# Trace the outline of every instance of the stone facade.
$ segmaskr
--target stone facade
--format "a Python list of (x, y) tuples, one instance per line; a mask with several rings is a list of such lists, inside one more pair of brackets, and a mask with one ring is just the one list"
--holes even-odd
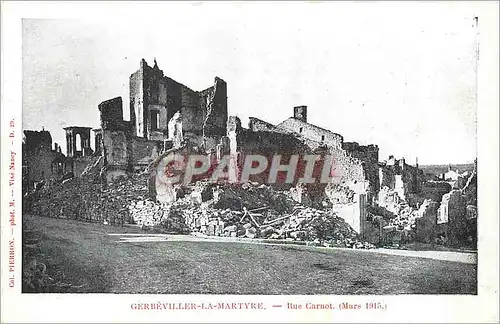
[(164, 75), (163, 71), (159, 68), (157, 62), (151, 68), (143, 58), (140, 64), (140, 69), (130, 76), (130, 121), (124, 121), (123, 116), (123, 104), (120, 96), (103, 102), (98, 106), (101, 120), (101, 129), (96, 130), (96, 151), (102, 152), (104, 158), (105, 174), (108, 181), (132, 171), (142, 169), (152, 162), (163, 152), (186, 141), (206, 152), (222, 151), (221, 145), (227, 132), (227, 83), (216, 76), (213, 86), (201, 91), (195, 91), (180, 83)]
[[(41, 182), (59, 182), (72, 177), (81, 175), (90, 163), (94, 163), (97, 158), (101, 155), (101, 151), (94, 152), (90, 145), (90, 127), (72, 126), (65, 128), (67, 145), (67, 155), (63, 154), (59, 145), (55, 143), (52, 149), (52, 139), (50, 132), (43, 130), (39, 131), (24, 130), (23, 149), (23, 191), (27, 192), (35, 188), (35, 184)], [(100, 130), (96, 130), (96, 146), (99, 150), (103, 145), (97, 143), (101, 141)]]
[(132, 172), (136, 168), (147, 166), (167, 144), (162, 141), (149, 140), (146, 138), (134, 136), (134, 129), (131, 121), (124, 121), (123, 114), (122, 99), (118, 97), (102, 102), (98, 107), (100, 112), (101, 128), (99, 132), (101, 135), (100, 147), (95, 151), (100, 151), (104, 157), (105, 176), (107, 181), (111, 181), (115, 178), (121, 176), (125, 176), (128, 172)]
[(158, 66), (156, 60), (154, 66), (150, 67), (143, 58), (139, 70), (130, 76), (130, 109), (133, 135), (151, 140), (166, 140), (169, 136), (169, 122), (176, 113), (180, 113), (183, 121), (183, 131), (199, 137), (204, 135), (209, 136), (215, 135), (222, 136), (226, 135), (227, 109), (227, 85), (225, 81), (215, 76), (214, 85), (202, 91), (195, 91), (180, 83), (164, 75), (163, 71)]
[(276, 126), (284, 132), (289, 132), (294, 133), (298, 135), (308, 142), (308, 145), (312, 148), (318, 148), (321, 144), (325, 144), (331, 147), (342, 148), (343, 137), (339, 134), (337, 134), (317, 126), (310, 124), (303, 120), (292, 117), (287, 119), (281, 123)]
[(368, 191), (372, 193), (376, 193), (379, 187), (378, 182), (377, 166), (378, 160), (378, 147), (375, 145), (362, 146), (354, 142), (345, 142), (341, 135), (322, 128), (307, 122), (307, 106), (294, 107), (294, 117), (289, 118), (277, 125), (275, 129), (272, 129), (269, 124), (254, 118), (251, 119), (252, 129), (269, 130), (275, 132), (280, 132), (292, 135), (307, 146), (313, 152), (319, 149), (326, 149), (329, 155), (334, 158), (333, 164), (335, 168), (333, 172), (339, 183), (352, 188), (358, 191)]
[(345, 142), (341, 135), (306, 122), (307, 114), (307, 107), (304, 106), (294, 107), (294, 114), (301, 118), (291, 117), (277, 125), (277, 129), (296, 136), (312, 150), (314, 150), (322, 147), (326, 147), (329, 153), (334, 159), (334, 176), (337, 177), (339, 182), (358, 191), (368, 191), (372, 195), (376, 194), (379, 188), (377, 171), (378, 155), (378, 147), (375, 145), (362, 146), (354, 142)]
[(366, 146), (360, 145), (355, 142), (343, 142), (342, 145), (343, 150), (348, 153), (349, 156), (360, 161), (365, 175), (365, 180), (369, 181), (371, 193), (376, 194), (380, 187), (379, 178), (378, 161), (379, 157), (378, 150), (378, 146), (372, 144)]

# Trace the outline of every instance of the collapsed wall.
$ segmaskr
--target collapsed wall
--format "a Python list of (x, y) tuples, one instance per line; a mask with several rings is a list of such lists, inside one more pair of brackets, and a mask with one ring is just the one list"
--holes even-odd
[(434, 243), (437, 236), (437, 216), (439, 205), (440, 204), (436, 202), (428, 199), (427, 198), (418, 210), (419, 216), (416, 221), (416, 228), (415, 237), (417, 241), (428, 243)]
[[(318, 154), (322, 156), (329, 156), (333, 158), (333, 167), (330, 174), (332, 177), (331, 182), (335, 184), (327, 189), (328, 184), (306, 185), (307, 189), (313, 201), (320, 203), (327, 197), (329, 207), (347, 222), (359, 233), (363, 233), (366, 226), (366, 207), (370, 205), (374, 195), (378, 190), (378, 147), (374, 145), (362, 146), (356, 143), (344, 143), (342, 136), (308, 123), (304, 118), (290, 118), (276, 126), (254, 117), (250, 118), (249, 129), (243, 129), (238, 118), (231, 116), (228, 122), (228, 136), (231, 142), (231, 154), (238, 156), (266, 152), (288, 156), (296, 154), (303, 156), (310, 154)], [(267, 179), (256, 179), (256, 181), (264, 181)], [(299, 107), (303, 113), (305, 107)], [(291, 185), (296, 186), (296, 182)], [(348, 194), (349, 198), (344, 197)]]
[(465, 245), (472, 246), (477, 238), (476, 225), (477, 214), (476, 201), (475, 169), (467, 179), (459, 179), (453, 185), (445, 181), (424, 180), (423, 172), (416, 167), (407, 166), (403, 160), (397, 160), (391, 156), (387, 162), (380, 164), (380, 182), (382, 186), (378, 196), (378, 206), (384, 209), (377, 212), (389, 217), (385, 230), (390, 231), (400, 231), (408, 235), (409, 239), (427, 243), (437, 243), (456, 246)]
[(136, 174), (117, 179), (113, 182), (104, 182), (103, 159), (98, 159), (88, 167), (81, 176), (65, 180), (61, 183), (56, 183), (33, 192), (23, 198), (23, 213), (28, 213), (44, 217), (72, 219), (90, 222), (122, 225), (130, 222), (130, 216), (126, 207), (133, 201), (148, 199), (147, 176)]
[(316, 245), (325, 246), (340, 246), (358, 248), (374, 248), (372, 244), (360, 240), (356, 232), (340, 217), (330, 210), (319, 210), (299, 204), (289, 197), (289, 192), (274, 189), (270, 186), (253, 182), (240, 185), (224, 183), (216, 184), (200, 181), (196, 183), (183, 188), (182, 193), (176, 200), (168, 204), (162, 204), (150, 202), (140, 202), (132, 203), (129, 207), (132, 217), (137, 224), (145, 227), (162, 228), (168, 231), (174, 230), (212, 236), (216, 236), (289, 240), (297, 242), (309, 242)]
[(104, 171), (103, 159), (97, 159), (81, 177), (69, 179), (60, 184), (40, 189), (25, 199), (25, 212), (45, 217), (61, 218), (116, 225), (136, 224), (146, 229), (170, 233), (198, 233), (204, 235), (288, 240), (324, 246), (344, 246), (356, 248), (373, 248), (374, 246), (359, 239), (357, 233), (340, 217), (330, 210), (321, 210), (301, 205), (292, 199), (289, 191), (278, 190), (267, 185), (251, 182), (245, 184), (211, 183), (207, 181), (198, 181), (175, 188), (175, 200), (168, 202), (159, 202), (152, 196), (148, 186), (149, 174), (132, 174), (109, 181), (103, 181)]
[(435, 202), (441, 202), (443, 195), (450, 192), (452, 190), (452, 186), (448, 182), (444, 181), (435, 181), (427, 180), (422, 185), (422, 191), (421, 196), (425, 199), (429, 199)]
[(466, 196), (459, 190), (453, 190), (443, 196), (437, 215), (437, 224), (440, 225), (441, 234), (445, 236), (449, 244), (454, 245), (467, 241), (468, 227), (466, 205)]

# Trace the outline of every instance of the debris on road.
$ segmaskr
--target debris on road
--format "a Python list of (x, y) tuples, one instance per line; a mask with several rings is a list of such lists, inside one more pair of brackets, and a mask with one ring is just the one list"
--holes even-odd
[(303, 206), (290, 199), (282, 200), (280, 204), (272, 204), (279, 198), (287, 197), (284, 193), (276, 191), (265, 185), (253, 184), (246, 184), (240, 187), (233, 185), (219, 185), (211, 199), (200, 202), (198, 193), (200, 188), (193, 188), (194, 196), (189, 194), (170, 204), (158, 204), (151, 201), (141, 201), (131, 204), (129, 208), (133, 221), (143, 227), (157, 228), (161, 227), (168, 231), (191, 232), (209, 236), (238, 237), (272, 239), (290, 239), (296, 241), (311, 242), (312, 245), (331, 246), (342, 246), (363, 249), (376, 247), (366, 242), (359, 241), (356, 232), (341, 218), (331, 211), (321, 210)]
[(214, 183), (199, 181), (189, 185), (175, 188), (176, 200), (169, 203), (161, 203), (153, 201), (148, 192), (147, 175), (135, 174), (103, 186), (95, 169), (89, 168), (85, 176), (70, 179), (66, 182), (44, 187), (26, 197), (26, 208), (32, 213), (40, 216), (73, 219), (116, 225), (135, 224), (147, 230), (169, 233), (196, 233), (209, 236), (244, 237), (248, 238), (279, 239), (308, 242), (313, 245), (330, 246), (343, 246), (355, 248), (373, 248), (374, 245), (360, 241), (356, 233), (344, 220), (329, 209), (317, 209), (305, 206), (291, 198), (290, 190), (278, 190), (268, 185), (251, 182), (242, 184)]

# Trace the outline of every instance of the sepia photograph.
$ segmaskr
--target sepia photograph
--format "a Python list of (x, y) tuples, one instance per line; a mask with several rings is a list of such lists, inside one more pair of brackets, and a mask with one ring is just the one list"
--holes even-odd
[[(481, 63), (482, 18), (477, 12), (416, 3), (397, 6), (397, 15), (385, 11), (383, 3), (291, 2), (286, 3), (214, 2), (143, 2), (132, 9), (131, 4), (119, 3), (96, 16), (73, 13), (65, 17), (22, 17), (20, 24), (21, 120), (11, 120), (11, 138), (19, 143), (19, 152), (11, 148), (10, 165), (19, 172), (19, 178), (7, 185), (7, 196), (19, 189), (21, 201), (11, 201), (10, 226), (21, 235), (9, 241), (9, 268), (20, 272), (15, 281), (22, 296), (43, 296), (153, 295), (169, 297), (163, 302), (153, 299), (128, 303), (128, 311), (276, 310), (287, 311), (386, 311), (389, 305), (379, 298), (388, 295), (477, 296), (479, 291), (478, 256), (483, 250), (477, 225), (494, 215), (478, 204), (478, 175), (488, 172), (478, 156), (478, 69)], [(220, 296), (360, 296), (358, 300), (314, 301), (276, 301), (234, 302), (196, 299), (200, 296)]]

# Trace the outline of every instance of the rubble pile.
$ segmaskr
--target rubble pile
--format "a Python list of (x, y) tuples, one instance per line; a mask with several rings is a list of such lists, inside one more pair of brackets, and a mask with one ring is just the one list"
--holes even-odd
[(416, 219), (422, 216), (413, 207), (410, 207), (407, 203), (403, 202), (398, 206), (398, 210), (396, 212), (396, 216), (390, 220), (388, 225), (396, 227), (396, 229), (401, 230), (412, 231), (415, 227)]
[(307, 208), (299, 207), (294, 210), (291, 215), (278, 218), (277, 220), (271, 221), (265, 221), (263, 225), (259, 228), (261, 236), (274, 239), (291, 239), (301, 241), (313, 242), (317, 245), (332, 246), (344, 246), (356, 248), (374, 248), (371, 244), (358, 241), (356, 232), (341, 218), (331, 211), (320, 210), (308, 207)]
[(415, 233), (416, 222), (419, 217), (418, 211), (409, 206), (408, 204), (403, 201), (399, 204), (395, 210), (396, 216), (383, 223), (387, 224), (383, 227), (383, 240), (386, 245), (391, 245), (399, 247), (400, 244), (405, 243), (410, 241)]
[(358, 241), (356, 232), (341, 218), (330, 211), (320, 210), (300, 205), (287, 197), (286, 193), (274, 190), (268, 186), (255, 183), (250, 183), (238, 186), (233, 184), (219, 185), (199, 183), (189, 188), (184, 188), (183, 197), (177, 199), (174, 203), (166, 204), (155, 203), (149, 200), (136, 202), (129, 205), (129, 210), (134, 222), (144, 228), (163, 228), (167, 230), (181, 232), (192, 232), (210, 236), (274, 239), (309, 242), (315, 245), (328, 246), (345, 246), (355, 248), (375, 248), (372, 244)]
[(379, 206), (383, 207), (389, 212), (397, 215), (399, 210), (402, 203), (404, 204), (404, 199), (400, 197), (397, 191), (386, 186), (385, 186), (380, 189), (378, 196), (378, 200)]
[(94, 174), (89, 174), (88, 176), (75, 178), (66, 180), (61, 183), (44, 187), (30, 194), (23, 199), (26, 200), (25, 211), (34, 214), (45, 217), (63, 218), (116, 224), (123, 224), (130, 222), (130, 215), (127, 208), (132, 202), (143, 200), (147, 197), (148, 193), (147, 186), (147, 180), (145, 176), (137, 174), (103, 186), (100, 181), (99, 176)]
[(369, 209), (372, 216), (376, 217), (381, 216), (380, 220), (382, 225), (382, 233), (381, 242), (387, 246), (393, 246), (397, 247), (401, 244), (410, 241), (413, 237), (415, 235), (417, 219), (421, 217), (421, 213), (417, 210), (408, 204), (406, 200), (401, 198), (396, 190), (384, 186), (380, 191), (378, 197), (379, 203), (378, 207), (372, 207)]
[(339, 204), (346, 204), (354, 202), (354, 195), (355, 195), (354, 191), (350, 189), (347, 187), (336, 184), (330, 183), (332, 184), (328, 184), (328, 185), (325, 189), (326, 196), (328, 201), (334, 204), (336, 203)]
[(249, 182), (242, 184), (227, 184), (218, 186), (218, 198), (214, 205), (214, 208), (219, 209), (229, 209), (242, 211), (244, 206), (248, 210), (257, 209), (263, 207), (267, 207), (277, 215), (290, 212), (297, 203), (297, 202), (292, 199), (289, 194), (273, 189), (271, 186), (254, 182)]
[(185, 221), (182, 213), (179, 208), (181, 206), (176, 206), (163, 203), (164, 204), (155, 203), (149, 199), (144, 201), (131, 202), (128, 207), (130, 215), (130, 223), (136, 224), (140, 226), (144, 229), (151, 229), (160, 230), (163, 232), (189, 234), (190, 230)]
[(136, 174), (121, 178), (111, 183), (104, 183), (98, 168), (94, 166), (86, 170), (85, 176), (69, 179), (55, 185), (44, 187), (32, 194), (29, 212), (42, 216), (83, 220), (108, 224), (136, 224), (147, 230), (158, 230), (169, 233), (197, 233), (210, 236), (216, 236), (290, 240), (325, 246), (344, 246), (356, 248), (373, 248), (373, 245), (358, 241), (356, 232), (341, 218), (330, 210), (306, 207), (293, 199), (288, 190), (278, 190), (268, 185), (251, 182), (243, 184), (217, 183), (198, 181), (190, 185), (175, 188), (176, 201), (168, 203), (157, 203), (148, 196), (148, 174)]
[[(85, 181), (79, 178), (64, 180), (61, 184), (55, 184), (51, 186), (46, 186), (31, 194), (27, 199), (32, 201), (29, 208), (29, 212), (45, 217), (65, 218), (74, 219), (79, 219), (86, 210), (85, 205), (90, 206), (94, 205), (100, 191), (100, 186), (89, 181)], [(87, 197), (89, 192), (95, 193), (95, 195), (90, 195), (89, 200)], [(84, 218), (88, 218), (85, 214)]]
[[(430, 241), (429, 237), (434, 229), (435, 221), (433, 222), (423, 218), (424, 216), (428, 218), (428, 208), (435, 209), (440, 204), (429, 199), (425, 199), (418, 209), (409, 205), (406, 200), (395, 199), (385, 206), (386, 212), (384, 216), (383, 226), (382, 239), (386, 246), (391, 246), (399, 247), (400, 244), (404, 244), (416, 239), (420, 241)], [(394, 191), (386, 190), (385, 197), (397, 197)], [(432, 204), (432, 208), (428, 206)], [(383, 201), (387, 202), (388, 200)]]

